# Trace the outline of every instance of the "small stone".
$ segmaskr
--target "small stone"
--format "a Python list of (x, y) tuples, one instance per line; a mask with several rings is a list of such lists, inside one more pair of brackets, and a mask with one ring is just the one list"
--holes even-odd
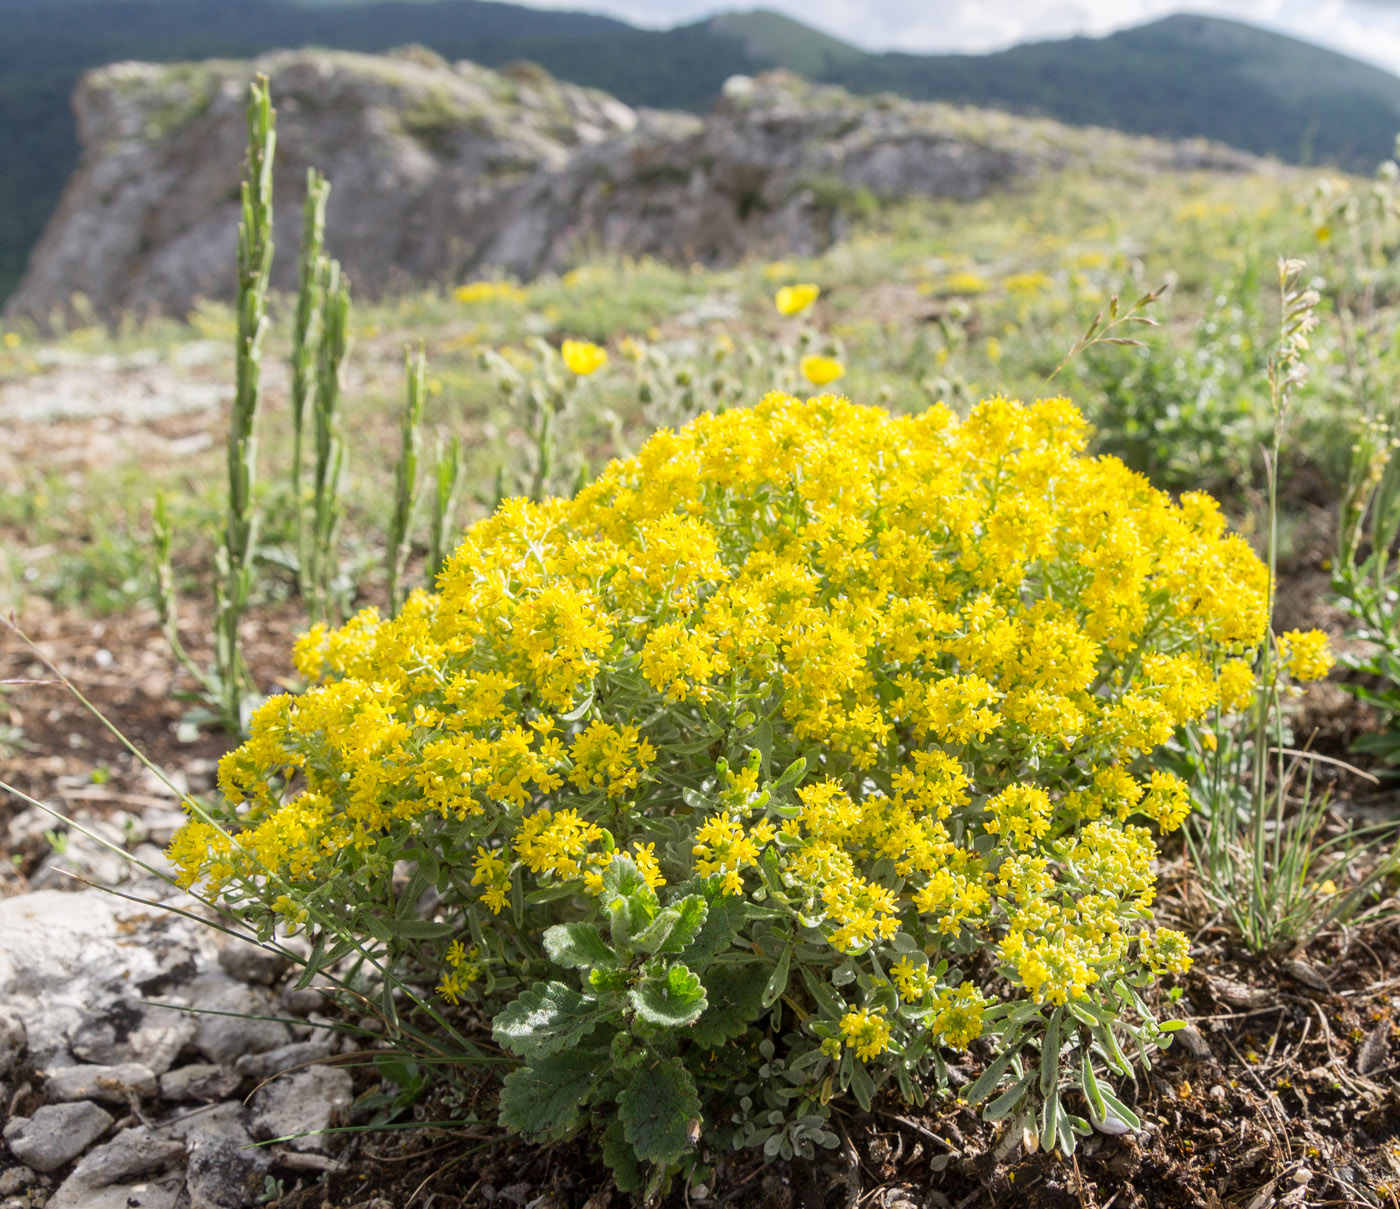
[(159, 1086), (161, 1096), (166, 1100), (210, 1103), (221, 1100), (235, 1092), (242, 1083), (242, 1076), (227, 1067), (217, 1064), (191, 1064), (170, 1071), (160, 1077)]
[(157, 1075), (169, 1069), (177, 1055), (194, 1036), (197, 1026), (189, 1015), (170, 1008), (156, 1007), (120, 999), (84, 1021), (73, 1035), (70, 1046), (74, 1055), (89, 1063), (115, 1066), (139, 1063)]
[(286, 1026), (276, 1019), (277, 1005), (267, 992), (220, 977), (222, 985), (210, 975), (190, 986), (194, 1006), (205, 1011), (199, 1015), (194, 1034), (194, 1044), (211, 1063), (231, 1064), (242, 1055), (276, 1049), (290, 1042), (291, 1036)]
[(1091, 1123), (1094, 1129), (1103, 1134), (1111, 1136), (1123, 1136), (1133, 1132), (1132, 1127), (1116, 1115), (1110, 1109), (1102, 1120), (1094, 1120), (1091, 1115)]
[(104, 1133), (113, 1123), (113, 1117), (89, 1100), (74, 1103), (47, 1105), (37, 1110), (32, 1118), (17, 1118), (4, 1129), (4, 1138), (15, 1157), (30, 1167), (45, 1173), (57, 1170), (79, 1154)]
[(323, 1061), (333, 1053), (333, 1046), (325, 1042), (306, 1041), (293, 1043), (261, 1054), (249, 1054), (239, 1058), (235, 1064), (237, 1072), (244, 1077), (262, 1079), (302, 1066)]
[(149, 1181), (126, 1185), (113, 1185), (97, 1188), (71, 1178), (64, 1183), (47, 1203), (46, 1209), (176, 1209), (180, 1199), (179, 1182), (159, 1183)]
[(258, 1139), (289, 1138), (288, 1145), (295, 1150), (322, 1151), (326, 1149), (325, 1133), (352, 1101), (352, 1081), (348, 1072), (340, 1068), (316, 1066), (283, 1076), (259, 1090), (252, 1102), (252, 1132)]
[(133, 1062), (116, 1066), (83, 1065), (62, 1068), (47, 1073), (45, 1090), (50, 1101), (67, 1102), (89, 1099), (121, 1104), (126, 1103), (129, 1095), (145, 1098), (155, 1095), (157, 1088), (156, 1075), (147, 1067)]
[(270, 985), (278, 980), (290, 967), (290, 960), (282, 954), (249, 942), (238, 940), (231, 940), (220, 949), (218, 958), (221, 968), (232, 977), (243, 982), (252, 982)]
[(38, 1174), (26, 1166), (15, 1165), (0, 1173), (0, 1196), (8, 1196), (16, 1194), (34, 1182)]
[(315, 988), (296, 989), (290, 988), (283, 992), (282, 1001), (287, 1011), (295, 1015), (304, 1016), (320, 1011), (326, 1004), (325, 992)]
[(26, 1046), (26, 1028), (19, 1014), (11, 1007), (0, 1005), (0, 1076), (5, 1075), (13, 1066)]
[(1194, 1057), (1199, 1058), (1206, 1058), (1211, 1056), (1211, 1049), (1197, 1027), (1188, 1023), (1174, 1034), (1182, 1048)]
[(154, 1133), (145, 1126), (120, 1131), (110, 1142), (93, 1149), (81, 1159), (69, 1180), (78, 1180), (93, 1188), (106, 1186), (127, 1178), (144, 1175), (169, 1167), (184, 1157), (186, 1147), (179, 1139)]
[(187, 1154), (186, 1177), (191, 1209), (242, 1209), (257, 1202), (264, 1190), (264, 1178), (271, 1165), (271, 1157), (264, 1148), (255, 1147), (245, 1125), (246, 1113), (241, 1104), (235, 1101), (223, 1103), (170, 1124), (170, 1133), (185, 1140)]

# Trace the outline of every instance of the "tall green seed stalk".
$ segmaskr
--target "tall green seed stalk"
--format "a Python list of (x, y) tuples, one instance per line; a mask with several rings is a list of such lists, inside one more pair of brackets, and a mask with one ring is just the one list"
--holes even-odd
[(439, 451), (434, 465), (432, 507), (427, 560), (425, 564), (425, 577), (428, 589), (433, 590), (446, 561), (447, 533), (452, 524), (462, 480), (461, 451), (460, 439), (453, 436)]
[(424, 408), (426, 363), (421, 345), (416, 355), (405, 354), (405, 371), (407, 386), (407, 398), (401, 426), (401, 448), (395, 471), (395, 500), (386, 549), (389, 607), (390, 616), (396, 616), (402, 603), (400, 597), (400, 581), (407, 555), (407, 541), (418, 491), (418, 471), (420, 436)]
[(323, 175), (313, 168), (308, 168), (299, 264), (298, 298), (295, 319), (291, 360), (292, 384), (293, 455), (291, 473), (299, 593), (305, 601), (311, 594), (303, 483), (303, 453), (305, 418), (308, 405), (315, 397), (318, 351), (323, 324), (322, 276), (324, 272), (324, 243), (325, 215), (330, 186)]
[(272, 238), (272, 168), (275, 149), (275, 121), (267, 78), (261, 75), (251, 86), (247, 113), (248, 141), (247, 175), (241, 190), (242, 214), (238, 234), (236, 388), (228, 441), (228, 502), (223, 545), (217, 552), (215, 649), (221, 718), (226, 728), (236, 731), (242, 727), (244, 698), (255, 689), (240, 647), (239, 628), (252, 593), (254, 546), (258, 519), (252, 499), (256, 473), (256, 423), (261, 400), (262, 346), (267, 327), (267, 290), (274, 249)]
[(312, 621), (327, 622), (331, 621), (334, 583), (338, 569), (334, 548), (341, 512), (339, 491), (344, 461), (344, 446), (339, 436), (339, 417), (341, 397), (341, 370), (348, 348), (348, 327), (350, 308), (349, 285), (337, 260), (323, 260), (320, 278), (323, 321), (317, 353), (317, 379), (313, 410), (315, 453), (313, 480), (313, 512), (309, 554), (311, 589), (308, 605)]

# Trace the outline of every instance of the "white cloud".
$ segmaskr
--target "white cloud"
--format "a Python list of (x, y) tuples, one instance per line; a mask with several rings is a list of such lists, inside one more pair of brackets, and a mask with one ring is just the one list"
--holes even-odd
[(892, 49), (917, 53), (993, 51), (1027, 41), (1060, 38), (1081, 34), (1097, 36), (1164, 17), (1182, 9), (1244, 21), (1326, 46), (1400, 74), (1400, 0), (1185, 0), (1073, 0), (732, 0), (523, 0), (537, 7), (588, 8), (653, 28), (695, 21), (716, 12), (759, 5), (781, 10), (814, 27), (872, 50)]

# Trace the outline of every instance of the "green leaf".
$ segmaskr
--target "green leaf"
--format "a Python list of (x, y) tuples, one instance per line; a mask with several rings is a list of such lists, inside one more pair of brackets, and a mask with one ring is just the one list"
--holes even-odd
[(758, 724), (753, 734), (753, 742), (760, 755), (760, 768), (761, 774), (765, 779), (768, 775), (774, 739), (773, 727), (766, 717)]
[(1017, 1055), (1016, 1049), (1008, 1049), (993, 1060), (983, 1073), (966, 1091), (963, 1096), (971, 1106), (979, 1103), (993, 1092)]
[(578, 1128), (584, 1103), (598, 1081), (608, 1069), (607, 1052), (599, 1049), (571, 1049), (530, 1062), (505, 1077), (500, 1100), (499, 1122), (504, 1128), (552, 1139), (565, 1138)]
[(623, 1125), (619, 1118), (613, 1117), (602, 1136), (601, 1147), (603, 1160), (610, 1169), (619, 1190), (625, 1193), (638, 1192), (642, 1186), (642, 1177), (636, 1153), (626, 1138)]
[(534, 1060), (575, 1045), (597, 1024), (600, 1011), (596, 1002), (562, 983), (534, 983), (496, 1016), (492, 1026), (493, 1037), (501, 1045), (524, 1058)]
[(677, 963), (670, 966), (662, 977), (645, 977), (630, 994), (631, 1003), (640, 1017), (649, 1023), (665, 1027), (682, 1027), (692, 1024), (701, 1014), (707, 1005), (706, 991), (697, 975), (683, 964)]
[(873, 1101), (875, 1086), (864, 1062), (857, 1061), (852, 1071), (851, 1084), (851, 1090), (861, 1108), (868, 1112)]
[(768, 973), (763, 963), (751, 962), (741, 965), (725, 965), (714, 967), (704, 977), (708, 1007), (695, 1023), (691, 1035), (697, 1045), (708, 1048), (717, 1048), (727, 1041), (740, 1035), (763, 1011), (762, 996), (768, 980)]
[(381, 921), (394, 937), (402, 939), (435, 939), (451, 935), (457, 929), (450, 923), (408, 918), (403, 919), (387, 918)]
[(684, 951), (699, 935), (708, 917), (709, 908), (703, 896), (692, 893), (673, 905), (678, 917), (669, 935), (656, 951), (662, 954), (678, 954)]
[(584, 923), (570, 923), (549, 927), (544, 933), (543, 939), (545, 950), (552, 961), (567, 968), (584, 968), (598, 966), (613, 968), (617, 963), (616, 956), (595, 925)]
[(655, 918), (644, 928), (632, 937), (630, 943), (634, 950), (648, 954), (657, 952), (669, 937), (679, 919), (679, 912), (674, 908), (668, 908), (659, 912)]
[(799, 782), (806, 771), (807, 762), (804, 757), (799, 757), (790, 764), (772, 787), (775, 794)]
[(1051, 1015), (1042, 1045), (1040, 1068), (1040, 1090), (1042, 1096), (1049, 1097), (1057, 1085), (1059, 1073), (1059, 1059), (1061, 1044), (1061, 1029), (1064, 1013), (1064, 1008), (1057, 1008)]
[(1036, 1073), (1028, 1070), (1023, 1076), (988, 1105), (982, 1115), (984, 1121), (993, 1122), (1001, 1120), (1016, 1108), (1035, 1079)]
[(1093, 1067), (1091, 1052), (1086, 1048), (1082, 1056), (1081, 1069), (1081, 1085), (1093, 1117), (1101, 1122), (1107, 1115), (1107, 1111)]
[(608, 896), (620, 895), (627, 896), (644, 886), (645, 882), (636, 864), (629, 856), (615, 856), (604, 873), (603, 879), (605, 892)]
[(1058, 1139), (1058, 1132), (1060, 1105), (1057, 1091), (1046, 1098), (1042, 1107), (1041, 1118), (1040, 1143), (1043, 1150), (1048, 1154), (1053, 1150)]
[(1132, 1130), (1137, 1131), (1141, 1129), (1141, 1119), (1121, 1101), (1101, 1086), (1100, 1094), (1106, 1108)]
[(762, 1000), (762, 1007), (769, 1007), (781, 997), (787, 988), (792, 952), (792, 944), (788, 943), (782, 950), (764, 989)]
[(703, 968), (712, 959), (731, 947), (746, 919), (744, 897), (739, 895), (726, 896), (717, 894), (708, 904), (706, 916), (695, 938), (683, 951), (687, 961)]
[(642, 1068), (618, 1096), (619, 1115), (626, 1139), (632, 1146), (639, 1160), (668, 1165), (677, 1161), (690, 1148), (695, 1126), (700, 1122), (701, 1108), (692, 1077), (679, 1060), (672, 1059)]

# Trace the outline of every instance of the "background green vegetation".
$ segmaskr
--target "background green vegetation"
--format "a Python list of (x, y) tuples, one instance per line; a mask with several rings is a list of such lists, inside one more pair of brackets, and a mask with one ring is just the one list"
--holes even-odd
[[(499, 464), (506, 492), (528, 480), (531, 457), (527, 404), (504, 389), (498, 354), (528, 378), (542, 363), (536, 343), (585, 338), (608, 346), (611, 362), (584, 382), (557, 426), (549, 489), (566, 491), (613, 456), (633, 451), (654, 426), (681, 423), (700, 408), (746, 405), (774, 388), (810, 392), (795, 367), (805, 351), (837, 355), (848, 369), (834, 388), (858, 401), (908, 412), (942, 399), (961, 412), (985, 395), (1069, 394), (1101, 429), (1097, 443), (1168, 489), (1215, 489), (1247, 526), (1260, 506), (1261, 445), (1272, 425), (1262, 368), (1277, 327), (1274, 275), (1261, 269), (1282, 253), (1317, 251), (1311, 172), (1241, 176), (1162, 174), (1147, 184), (1060, 173), (1019, 194), (970, 202), (918, 202), (867, 211), (855, 236), (816, 258), (706, 272), (647, 262), (591, 261), (528, 285), (523, 294), (467, 304), (435, 288), (356, 308), (343, 415), (347, 450), (345, 554), (351, 604), (379, 600), (384, 518), (391, 509), (406, 347), (424, 346), (428, 362), (423, 444), (426, 456), (451, 436), (463, 442), (465, 521), (494, 503)], [(176, 563), (206, 588), (221, 507), (222, 445), (168, 455), (136, 426), (104, 449), (101, 473), (59, 475), (38, 456), (23, 459), (18, 477), (0, 488), (0, 594), (33, 592), (99, 612), (131, 604), (150, 592), (143, 561), (151, 490), (164, 487), (178, 513)], [(190, 322), (73, 330), (45, 347), (27, 327), (0, 341), (0, 381), (41, 374), (56, 358), (80, 366), (112, 353), (176, 364), (182, 347), (202, 341), (233, 348), (232, 310), (209, 305)], [(1323, 369), (1300, 396), (1284, 477), (1340, 491), (1349, 462), (1351, 401), (1337, 376), (1345, 357), (1335, 335), (1323, 333), (1314, 352)], [(268, 598), (291, 593), (291, 503), (284, 486), (292, 452), (285, 371), (269, 371), (262, 425), (260, 488), (269, 516), (260, 539)], [(1148, 312), (1161, 326), (1131, 328), (1137, 346), (1096, 345), (1047, 378), (1114, 294), (1127, 304), (1165, 282), (1171, 287)], [(783, 319), (773, 308), (774, 289), (797, 280), (821, 284), (821, 299), (803, 316)], [(286, 366), (295, 299), (273, 297), (267, 361)], [(207, 372), (232, 379), (232, 352)], [(221, 424), (203, 413), (186, 422), (219, 433)]]

